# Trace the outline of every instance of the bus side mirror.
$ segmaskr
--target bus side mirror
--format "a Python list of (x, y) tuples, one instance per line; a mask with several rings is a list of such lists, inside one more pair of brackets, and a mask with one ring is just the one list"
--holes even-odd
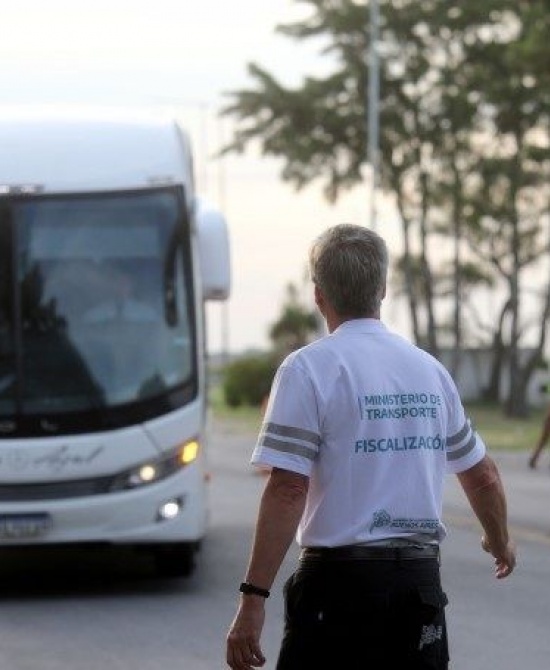
[(217, 210), (199, 203), (196, 220), (197, 224), (199, 257), (203, 299), (208, 300), (224, 300), (229, 297), (230, 289), (230, 249), (227, 223), (224, 216)]

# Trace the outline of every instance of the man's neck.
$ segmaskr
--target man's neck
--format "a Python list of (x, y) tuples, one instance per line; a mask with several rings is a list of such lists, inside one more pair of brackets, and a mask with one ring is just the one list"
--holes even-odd
[(345, 322), (355, 320), (359, 318), (372, 319), (380, 320), (380, 312), (374, 315), (370, 314), (359, 317), (344, 317), (335, 313), (333, 310), (327, 310), (325, 317), (326, 322), (329, 333), (333, 332), (340, 326)]

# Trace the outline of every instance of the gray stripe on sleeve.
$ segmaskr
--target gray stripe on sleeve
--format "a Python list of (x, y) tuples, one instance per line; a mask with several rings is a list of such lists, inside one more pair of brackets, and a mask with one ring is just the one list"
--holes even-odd
[(273, 435), (278, 435), (284, 437), (288, 437), (292, 439), (297, 439), (305, 442), (309, 442), (317, 446), (321, 445), (321, 437), (317, 433), (303, 429), (269, 422), (264, 425), (263, 429), (264, 433), (269, 433)]
[(471, 438), (464, 446), (452, 451), (447, 451), (447, 461), (455, 461), (461, 459), (469, 453), (475, 448), (476, 444), (476, 435), (472, 434)]
[(300, 444), (264, 435), (259, 442), (260, 445), (280, 452), (302, 457), (314, 461), (317, 455), (317, 450)]
[(452, 446), (460, 443), (466, 437), (468, 433), (471, 429), (471, 425), (467, 419), (464, 426), (454, 435), (448, 437), (446, 442), (447, 446)]

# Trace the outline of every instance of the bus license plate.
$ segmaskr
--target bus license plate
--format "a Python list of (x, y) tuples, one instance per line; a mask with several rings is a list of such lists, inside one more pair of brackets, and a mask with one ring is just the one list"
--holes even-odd
[(32, 539), (43, 535), (48, 531), (51, 526), (51, 517), (47, 514), (13, 514), (11, 515), (0, 515), (0, 540)]

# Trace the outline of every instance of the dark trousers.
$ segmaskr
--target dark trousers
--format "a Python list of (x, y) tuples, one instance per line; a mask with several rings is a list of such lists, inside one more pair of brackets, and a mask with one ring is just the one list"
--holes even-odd
[(449, 661), (444, 608), (448, 600), (442, 590), (437, 558), (415, 560), (371, 560), (301, 561), (300, 566), (285, 585), (285, 630), (276, 670), (317, 670), (331, 667), (349, 670), (387, 670), (395, 668), (406, 670), (447, 670)]

